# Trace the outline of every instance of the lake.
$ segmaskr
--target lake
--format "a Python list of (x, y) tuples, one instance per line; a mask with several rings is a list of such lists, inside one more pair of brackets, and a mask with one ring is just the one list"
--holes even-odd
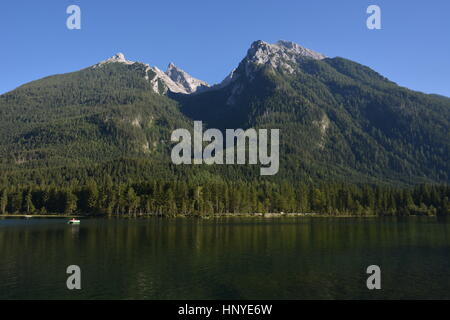
[[(0, 299), (431, 299), (450, 299), (450, 221), (439, 221), (435, 218), (304, 218), (256, 218), (196, 219), (86, 219), (78, 226), (67, 225), (65, 219), (0, 219)], [(77, 265), (81, 268), (82, 290), (72, 292), (66, 288), (66, 270), (69, 265)], [(371, 265), (380, 265), (382, 290), (368, 290), (366, 286), (366, 268)]]

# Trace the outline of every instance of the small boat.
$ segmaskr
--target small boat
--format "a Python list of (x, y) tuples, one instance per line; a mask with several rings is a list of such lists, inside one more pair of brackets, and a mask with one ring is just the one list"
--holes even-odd
[(80, 221), (80, 220), (74, 218), (70, 220), (69, 219), (68, 224), (69, 224), (73, 225), (82, 223)]
[(33, 218), (33, 216), (31, 215), (25, 215), (24, 217), (27, 219)]

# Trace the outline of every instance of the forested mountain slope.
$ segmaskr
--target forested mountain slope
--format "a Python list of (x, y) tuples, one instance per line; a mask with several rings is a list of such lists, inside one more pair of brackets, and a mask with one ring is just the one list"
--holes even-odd
[(168, 154), (170, 135), (175, 128), (188, 127), (192, 125), (180, 112), (176, 102), (151, 90), (151, 85), (145, 78), (145, 66), (140, 64), (127, 65), (120, 63), (111, 63), (98, 68), (89, 68), (73, 73), (53, 76), (27, 84), (0, 97), (0, 158), (3, 175), (13, 171), (18, 174), (28, 170), (39, 168), (46, 171), (41, 176), (51, 175), (51, 171), (63, 168), (68, 172), (78, 167), (97, 167), (103, 164), (114, 165), (115, 160), (125, 158), (138, 158), (152, 162), (159, 161)]
[(279, 174), (287, 176), (308, 176), (315, 180), (330, 179), (361, 181), (394, 181), (407, 183), (430, 182), (448, 182), (450, 178), (450, 99), (443, 97), (416, 92), (399, 86), (367, 67), (342, 58), (328, 58), (320, 54), (310, 57), (291, 49), (297, 44), (283, 42), (273, 45), (258, 41), (253, 44), (245, 58), (225, 82), (206, 92), (193, 95), (174, 95), (181, 103), (184, 111), (189, 117), (206, 121), (210, 126), (219, 128), (238, 127), (280, 128), (282, 149), (281, 154), (283, 167)]
[(0, 97), (0, 164), (2, 185), (13, 184), (44, 183), (65, 184), (74, 179), (85, 181), (89, 176), (99, 180), (108, 175), (116, 181), (144, 181), (157, 178), (169, 180), (214, 181), (261, 180), (258, 166), (174, 166), (170, 159), (170, 133), (177, 128), (191, 128), (194, 120), (203, 120), (206, 126), (214, 128), (280, 128), (280, 171), (276, 176), (263, 178), (273, 182), (292, 181), (308, 183), (343, 182), (393, 184), (448, 183), (450, 179), (450, 99), (436, 95), (427, 95), (402, 88), (369, 68), (342, 58), (330, 58), (285, 40), (272, 45), (258, 40), (253, 44), (239, 66), (221, 84), (208, 88), (206, 83), (191, 77), (171, 64), (166, 74), (145, 64), (126, 60), (121, 54), (94, 66), (72, 73), (53, 76), (26, 84)]

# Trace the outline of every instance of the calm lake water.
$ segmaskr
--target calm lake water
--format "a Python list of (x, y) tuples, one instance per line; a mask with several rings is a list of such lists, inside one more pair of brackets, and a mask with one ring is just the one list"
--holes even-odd
[[(450, 299), (450, 222), (427, 218), (389, 219), (306, 218), (268, 219), (232, 219), (215, 220), (177, 219), (122, 220), (114, 219), (83, 219), (81, 226), (70, 226), (60, 219), (0, 219), (0, 299), (407, 299), (431, 298)], [(369, 291), (366, 287), (366, 268), (371, 264), (380, 265), (382, 272), (382, 291)], [(82, 272), (82, 291), (69, 291), (66, 287), (66, 268), (70, 265), (80, 265)]]

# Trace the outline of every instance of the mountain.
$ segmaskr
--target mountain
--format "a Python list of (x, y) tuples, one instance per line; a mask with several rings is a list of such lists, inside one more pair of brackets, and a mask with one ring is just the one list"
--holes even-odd
[(337, 179), (341, 181), (363, 181), (368, 182), (393, 181), (405, 183), (432, 181), (448, 182), (450, 177), (450, 101), (441, 97), (416, 92), (399, 86), (367, 67), (343, 58), (329, 58), (321, 54), (287, 41), (280, 41), (275, 44), (255, 41), (238, 67), (221, 83), (204, 92), (191, 96), (172, 95), (181, 103), (183, 113), (191, 118), (206, 121), (210, 127), (224, 128), (237, 127), (280, 128), (284, 168), (279, 172), (287, 176), (295, 176), (301, 179), (311, 180)]
[[(122, 176), (125, 180), (130, 173), (124, 173), (130, 165), (135, 166), (136, 161), (140, 163), (140, 167), (155, 168), (157, 162), (167, 161), (167, 155), (170, 151), (169, 141), (171, 132), (176, 128), (192, 126), (191, 122), (180, 111), (176, 102), (155, 91), (151, 80), (155, 73), (145, 65), (140, 63), (130, 63), (119, 55), (97, 65), (72, 73), (52, 76), (26, 84), (13, 91), (0, 96), (0, 169), (2, 173), (0, 179), (11, 179), (7, 185), (25, 181), (40, 181), (60, 183), (66, 179), (79, 178), (101, 171), (99, 167), (106, 165), (112, 176)], [(173, 174), (167, 166), (161, 166), (150, 173), (164, 177)], [(159, 80), (159, 86), (167, 85)]]
[(137, 62), (127, 60), (121, 52), (112, 57), (93, 66), (93, 68), (101, 68), (112, 63), (118, 63), (126, 65), (132, 65), (136, 70), (138, 70), (144, 74), (144, 78), (151, 83), (152, 88), (155, 93), (166, 94), (167, 92), (187, 94), (195, 93), (197, 90), (206, 88), (210, 86), (206, 82), (196, 79), (181, 69), (176, 67), (172, 62), (165, 73), (156, 67), (152, 67), (148, 64)]
[(256, 40), (240, 63), (220, 84), (211, 87), (170, 63), (166, 72), (144, 63), (127, 60), (123, 54), (119, 54), (88, 68), (72, 73), (52, 76), (26, 84), (0, 97), (0, 184), (22, 184), (30, 182), (63, 184), (72, 179), (101, 178), (106, 174), (119, 181), (140, 181), (148, 179), (173, 179), (182, 177), (194, 181), (251, 180), (260, 179), (256, 166), (175, 166), (170, 162), (171, 132), (178, 128), (191, 128), (194, 120), (202, 120), (207, 127), (223, 129), (230, 128), (280, 128), (280, 172), (275, 176), (266, 179), (278, 181), (298, 181), (317, 183), (325, 181), (387, 184), (450, 183), (450, 99), (416, 92), (399, 86), (367, 67), (343, 58), (331, 58), (289, 41), (280, 41), (274, 44)]

